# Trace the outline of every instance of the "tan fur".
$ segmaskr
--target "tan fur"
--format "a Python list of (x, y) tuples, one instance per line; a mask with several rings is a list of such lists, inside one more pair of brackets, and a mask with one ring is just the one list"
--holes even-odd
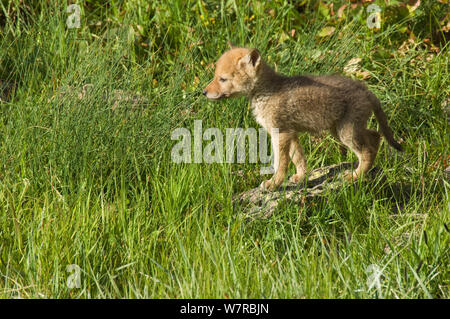
[(386, 116), (380, 107), (380, 103), (376, 96), (361, 82), (337, 75), (313, 76), (299, 76), (289, 77), (278, 74), (262, 61), (260, 54), (256, 49), (237, 48), (230, 45), (231, 49), (223, 54), (216, 63), (215, 77), (203, 92), (209, 99), (217, 100), (226, 97), (245, 96), (250, 99), (255, 118), (270, 134), (275, 127), (279, 130), (278, 148), (274, 150), (276, 172), (271, 179), (263, 182), (262, 187), (271, 190), (281, 185), (285, 179), (290, 159), (295, 164), (297, 172), (290, 179), (294, 182), (300, 182), (306, 174), (306, 161), (297, 136), (298, 132), (316, 132), (327, 130), (358, 156), (359, 164), (354, 173), (344, 176), (348, 180), (353, 180), (367, 172), (372, 166), (378, 151), (381, 136), (377, 131), (366, 129), (367, 122), (373, 111), (380, 125), (381, 131), (391, 145), (398, 150), (402, 151), (400, 144), (394, 140), (392, 131), (388, 125)]

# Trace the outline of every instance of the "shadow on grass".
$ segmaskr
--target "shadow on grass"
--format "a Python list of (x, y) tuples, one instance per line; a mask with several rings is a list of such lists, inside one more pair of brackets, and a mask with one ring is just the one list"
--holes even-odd
[[(287, 183), (284, 187), (272, 192), (263, 191), (259, 187), (248, 190), (233, 197), (233, 204), (241, 207), (245, 218), (256, 219), (265, 219), (271, 217), (275, 211), (279, 209), (281, 203), (292, 205), (296, 205), (307, 212), (310, 205), (315, 203), (318, 204), (317, 200), (323, 202), (324, 197), (330, 195), (330, 191), (335, 193), (341, 188), (346, 187), (348, 182), (344, 182), (342, 175), (350, 171), (356, 167), (357, 163), (344, 162), (339, 164), (323, 167), (313, 170), (305, 181), (301, 184)], [(399, 182), (393, 184), (388, 182), (386, 177), (383, 173), (382, 169), (374, 167), (365, 175), (363, 180), (355, 181), (354, 185), (362, 190), (370, 188), (370, 182), (375, 185), (371, 190), (372, 195), (378, 199), (387, 198), (400, 202), (407, 202), (411, 196), (413, 189), (412, 185)]]

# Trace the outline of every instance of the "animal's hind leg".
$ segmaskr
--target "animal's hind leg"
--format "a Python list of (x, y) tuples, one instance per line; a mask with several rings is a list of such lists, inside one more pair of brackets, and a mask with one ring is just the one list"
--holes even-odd
[(363, 149), (363, 162), (361, 163), (362, 167), (361, 168), (364, 173), (368, 171), (372, 167), (379, 149), (380, 142), (381, 136), (377, 131), (373, 130), (365, 129), (364, 133), (365, 145)]
[(334, 127), (330, 129), (330, 131), (331, 135), (338, 141), (339, 145), (339, 150), (341, 154), (341, 155), (345, 156), (347, 152), (347, 149), (345, 145), (344, 146), (340, 140), (339, 136), (335, 127)]
[(305, 159), (303, 151), (298, 139), (298, 135), (296, 135), (292, 137), (290, 144), (290, 148), (289, 153), (290, 157), (294, 164), (296, 168), (296, 174), (295, 174), (290, 178), (290, 182), (297, 183), (301, 181), (305, 176), (307, 168), (306, 159)]
[(354, 125), (355, 124), (347, 124), (340, 127), (337, 132), (342, 143), (350, 148), (358, 157), (358, 166), (355, 171), (344, 176), (344, 180), (354, 180), (356, 179), (368, 171), (372, 166), (378, 151), (380, 140), (380, 135), (378, 132)]

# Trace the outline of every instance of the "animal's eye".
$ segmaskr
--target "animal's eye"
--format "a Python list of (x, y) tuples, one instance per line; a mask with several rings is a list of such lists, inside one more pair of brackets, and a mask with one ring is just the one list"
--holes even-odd
[(225, 82), (228, 80), (222, 77), (220, 77), (219, 80), (221, 82)]

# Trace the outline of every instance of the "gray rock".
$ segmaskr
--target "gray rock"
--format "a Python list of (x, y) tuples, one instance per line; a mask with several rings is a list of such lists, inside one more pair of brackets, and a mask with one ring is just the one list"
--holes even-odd
[[(258, 187), (249, 190), (237, 195), (233, 199), (233, 205), (240, 204), (243, 208), (245, 217), (255, 219), (263, 219), (271, 217), (280, 202), (285, 200), (302, 205), (304, 204), (307, 199), (320, 196), (326, 191), (332, 189), (336, 189), (345, 183), (341, 176), (352, 168), (352, 163), (344, 162), (339, 164), (318, 168), (311, 171), (306, 181), (296, 184), (288, 182), (282, 187), (272, 192), (262, 190)], [(375, 167), (366, 174), (365, 179), (373, 179), (381, 170)], [(353, 167), (357, 168), (357, 163), (353, 163)]]

